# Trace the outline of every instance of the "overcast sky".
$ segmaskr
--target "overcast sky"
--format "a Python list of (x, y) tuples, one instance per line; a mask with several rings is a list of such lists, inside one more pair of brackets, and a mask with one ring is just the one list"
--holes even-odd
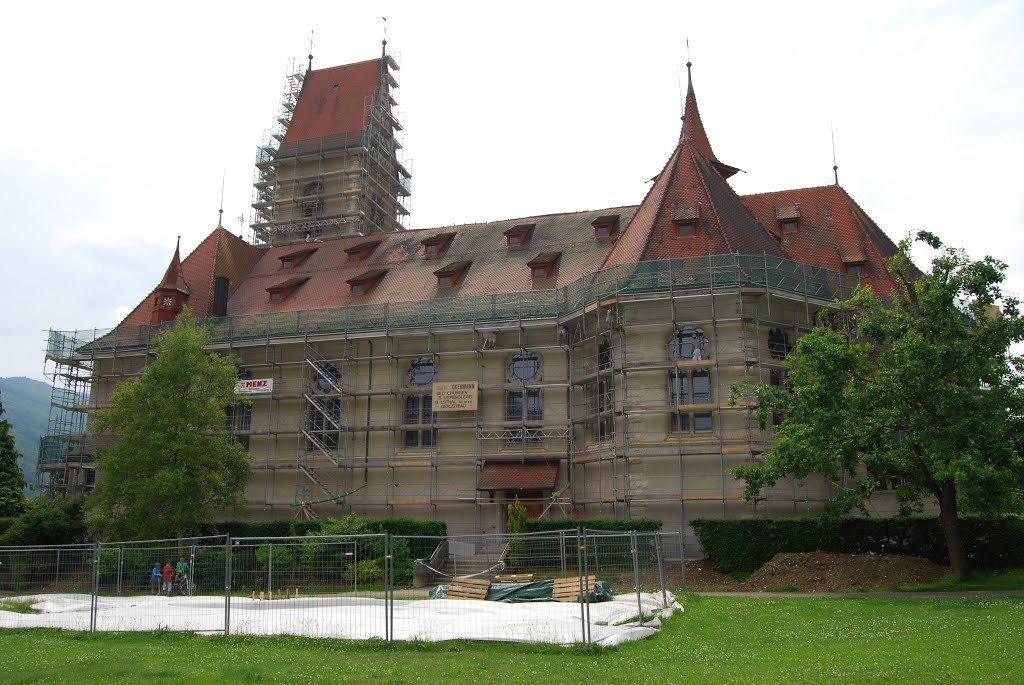
[(978, 258), (990, 253), (1010, 263), (1009, 291), (1024, 292), (1024, 182), (1018, 157), (1024, 149), (1024, 9), (1021, 2), (729, 2), (617, 3), (618, 11), (600, 9), (601, 3), (518, 2), (498, 10), (486, 3), (388, 2), (371, 9), (345, 2), (245, 3), (231, 10), (216, 3), (18, 3), (6, 9), (0, 63), (5, 92), (0, 113), (0, 211), (5, 261), (0, 277), (5, 312), (0, 325), (0, 377), (24, 375), (42, 380), (45, 331), (112, 327), (159, 282), (180, 234), (184, 257), (215, 227), (224, 173), (224, 226), (247, 236), (254, 154), (278, 112), (286, 71), (294, 58), (304, 63), (313, 29), (314, 69), (378, 57), (386, 13), (389, 48), (400, 64), (399, 110), (404, 124), (405, 161), (413, 176), (410, 229), (638, 203), (673, 149), (680, 128), (680, 77), (684, 88), (687, 36), (701, 116), (718, 159), (745, 170), (730, 181), (740, 194), (831, 184), (833, 127), (840, 183), (894, 240), (923, 227)]

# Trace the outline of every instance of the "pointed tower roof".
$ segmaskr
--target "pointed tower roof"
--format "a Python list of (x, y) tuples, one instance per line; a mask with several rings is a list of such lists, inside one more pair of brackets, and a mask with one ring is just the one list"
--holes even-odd
[(190, 291), (184, 277), (180, 256), (180, 237), (179, 235), (173, 257), (157, 290), (174, 290), (189, 296)]
[(722, 163), (715, 157), (701, 119), (693, 86), (691, 69), (692, 63), (688, 61), (686, 65), (688, 72), (688, 85), (680, 140), (688, 140), (692, 146), (708, 158), (723, 177), (728, 178), (738, 172), (738, 168)]
[[(213, 301), (214, 279), (218, 276), (228, 277), (230, 284), (229, 296), (235, 292), (255, 265), (266, 252), (266, 248), (257, 247), (249, 244), (222, 227), (217, 227), (184, 260), (180, 260), (178, 250), (160, 285), (138, 304), (134, 309), (118, 326), (143, 325), (149, 323), (149, 304), (158, 291), (167, 288), (168, 278), (176, 264), (183, 284), (191, 283), (191, 288), (180, 291), (190, 296), (188, 302), (195, 318), (205, 318), (209, 316)], [(177, 290), (177, 277), (171, 283), (170, 289)]]
[[(726, 181), (737, 169), (716, 159), (700, 117), (691, 78), (688, 85), (682, 130), (676, 147), (628, 226), (617, 239), (605, 262), (606, 266), (646, 260), (667, 259), (713, 254), (734, 253), (784, 255), (777, 239), (763, 226)], [(692, 235), (680, 235), (679, 224), (693, 222)]]

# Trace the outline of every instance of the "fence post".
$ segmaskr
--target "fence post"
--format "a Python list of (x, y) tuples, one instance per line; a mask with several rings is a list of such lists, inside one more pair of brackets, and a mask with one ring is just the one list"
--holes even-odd
[(227, 534), (225, 544), (225, 584), (224, 588), (225, 600), (225, 623), (224, 632), (225, 636), (230, 635), (230, 611), (231, 589), (231, 535)]
[(681, 591), (686, 591), (686, 582), (685, 559), (685, 545), (684, 530), (679, 530), (679, 546), (680, 562), (681, 584)]
[(384, 567), (385, 597), (385, 613), (386, 641), (391, 642), (393, 639), (394, 604), (393, 589), (392, 538), (390, 533), (384, 533), (384, 542), (385, 560)]
[(662, 532), (656, 532), (654, 537), (656, 554), (658, 567), (659, 579), (660, 588), (663, 600), (663, 608), (668, 606), (667, 600), (662, 543)]
[[(587, 556), (586, 541), (584, 535), (584, 531), (582, 527), (577, 527), (577, 563), (578, 585), (581, 593), (584, 579), (587, 575)], [(582, 640), (585, 645), (589, 643), (588, 631), (589, 627), (585, 611), (584, 603), (580, 602), (580, 615)]]
[(54, 580), (55, 590), (59, 589), (59, 573), (60, 557), (61, 551), (59, 547), (56, 551), (56, 555), (55, 576)]
[(118, 564), (116, 588), (116, 592), (119, 597), (123, 594), (123, 586), (122, 582), (123, 576), (123, 547), (119, 546), (118, 549)]
[(272, 580), (273, 558), (273, 543), (268, 540), (268, 571), (267, 588), (268, 596), (272, 596)]
[(94, 545), (92, 583), (92, 589), (90, 607), (90, 632), (95, 632), (97, 623), (98, 603), (99, 576), (100, 566), (100, 543), (95, 541)]
[(630, 542), (633, 565), (635, 589), (638, 605), (638, 617), (640, 625), (644, 625), (643, 609), (641, 595), (640, 576), (638, 550), (638, 537), (636, 531), (630, 531)]

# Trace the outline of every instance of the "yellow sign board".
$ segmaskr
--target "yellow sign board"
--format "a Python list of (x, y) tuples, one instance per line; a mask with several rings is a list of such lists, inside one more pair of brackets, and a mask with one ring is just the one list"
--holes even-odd
[(478, 406), (478, 383), (474, 381), (462, 381), (464, 382), (434, 383), (432, 390), (432, 412), (457, 411), (476, 411)]

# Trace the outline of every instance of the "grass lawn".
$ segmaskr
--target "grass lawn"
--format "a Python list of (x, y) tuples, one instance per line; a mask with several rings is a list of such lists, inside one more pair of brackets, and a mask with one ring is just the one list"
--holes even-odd
[(610, 649), (585, 649), (490, 643), (412, 643), (346, 642), (300, 638), (210, 637), (168, 633), (92, 634), (44, 630), (0, 630), (0, 680), (5, 683), (235, 683), (502, 683), (605, 685), (609, 683), (844, 683), (972, 683), (1024, 683), (1024, 597), (1002, 597), (961, 599), (859, 599), (743, 598), (683, 596), (686, 611), (670, 619), (656, 637)]

